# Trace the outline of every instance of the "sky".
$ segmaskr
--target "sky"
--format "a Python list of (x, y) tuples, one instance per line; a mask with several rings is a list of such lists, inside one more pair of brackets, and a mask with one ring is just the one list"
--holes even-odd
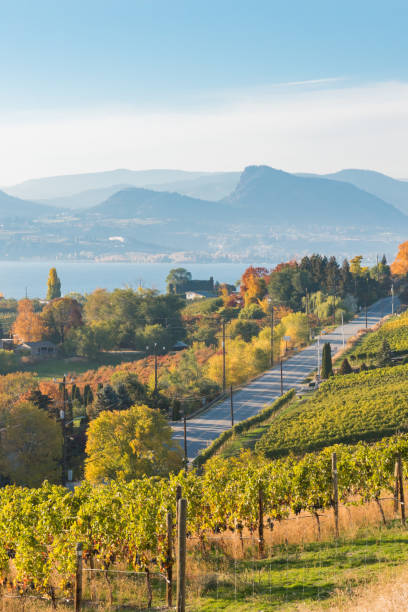
[(328, 172), (350, 167), (369, 168), (407, 179), (406, 146), (408, 139), (408, 71), (407, 2), (364, 0), (321, 1), (233, 0), (0, 0), (0, 186), (42, 176), (113, 169), (180, 168), (190, 170), (240, 170), (250, 164), (266, 164), (289, 171)]

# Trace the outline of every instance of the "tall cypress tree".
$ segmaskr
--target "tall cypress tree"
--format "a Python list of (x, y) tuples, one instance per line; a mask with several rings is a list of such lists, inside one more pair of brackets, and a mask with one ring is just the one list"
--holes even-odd
[(61, 282), (57, 274), (56, 268), (50, 268), (47, 284), (47, 291), (46, 300), (50, 300), (61, 297)]
[(322, 379), (326, 379), (333, 375), (332, 361), (331, 352), (331, 347), (330, 343), (326, 342), (323, 346), (322, 356), (321, 377)]

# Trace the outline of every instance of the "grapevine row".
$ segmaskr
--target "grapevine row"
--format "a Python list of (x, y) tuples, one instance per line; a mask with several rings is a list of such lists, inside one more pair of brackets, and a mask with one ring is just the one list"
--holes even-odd
[(57, 586), (69, 592), (75, 570), (75, 547), (78, 542), (83, 543), (84, 557), (91, 567), (107, 569), (119, 560), (137, 571), (165, 571), (168, 560), (166, 552), (166, 521), (168, 512), (175, 514), (176, 487), (180, 484), (188, 505), (188, 534), (204, 541), (209, 534), (233, 531), (242, 536), (243, 529), (263, 530), (263, 523), (283, 520), (290, 514), (305, 511), (314, 514), (333, 506), (332, 466), (331, 461), (333, 451), (337, 456), (339, 501), (343, 504), (378, 500), (384, 491), (394, 492), (394, 464), (399, 456), (405, 467), (408, 463), (408, 435), (398, 435), (372, 445), (361, 443), (353, 446), (337, 445), (316, 453), (307, 454), (301, 460), (293, 457), (271, 461), (246, 453), (228, 460), (216, 456), (207, 463), (202, 474), (184, 471), (167, 479), (147, 478), (130, 482), (114, 481), (97, 487), (84, 483), (73, 492), (46, 482), (38, 489), (8, 486), (0, 490), (0, 573), (3, 585), (22, 590), (34, 589), (41, 592), (47, 592)]

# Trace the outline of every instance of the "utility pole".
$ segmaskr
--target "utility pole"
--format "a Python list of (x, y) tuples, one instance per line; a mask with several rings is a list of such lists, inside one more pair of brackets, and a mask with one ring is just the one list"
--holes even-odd
[(282, 358), (280, 358), (280, 379), (281, 397), (283, 394), (283, 369)]
[(225, 343), (226, 345), (225, 325), (225, 321), (223, 318), (222, 323), (222, 348), (223, 370), (222, 387), (224, 394), (226, 390), (226, 348)]
[(184, 457), (185, 469), (187, 469), (188, 461), (187, 439), (187, 431), (186, 414), (185, 409), (183, 415), (184, 435)]
[(366, 301), (365, 308), (365, 328), (369, 327), (368, 326), (367, 308), (367, 303)]
[(157, 394), (158, 388), (158, 368), (157, 349), (157, 343), (154, 343), (154, 378), (155, 382), (154, 387), (154, 393)]
[(67, 472), (67, 465), (66, 430), (66, 375), (64, 374), (62, 381), (63, 404), (63, 408), (60, 412), (61, 425), (62, 429), (62, 485), (65, 485), (66, 476)]
[(271, 327), (270, 346), (270, 367), (273, 367), (274, 363), (274, 308), (272, 304), (271, 306), (271, 324), (270, 322)]
[(344, 324), (344, 319), (343, 312), (341, 314), (342, 333), (342, 343), (344, 349), (345, 343)]
[(231, 427), (234, 427), (234, 420), (233, 401), (233, 388), (231, 384), (230, 387), (230, 407), (231, 423)]
[(391, 288), (392, 304), (392, 314), (394, 314), (394, 285), (392, 282)]
[(320, 380), (320, 337), (318, 337), (317, 340), (317, 379)]

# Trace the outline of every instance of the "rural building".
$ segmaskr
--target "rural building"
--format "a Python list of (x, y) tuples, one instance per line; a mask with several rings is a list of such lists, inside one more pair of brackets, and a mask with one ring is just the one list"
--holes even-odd
[[(179, 283), (169, 283), (169, 292), (179, 295), (183, 295), (189, 299), (193, 299), (207, 297), (216, 297), (217, 293), (215, 289), (214, 280), (211, 276), (209, 280), (199, 280), (195, 279), (189, 280)], [(187, 297), (188, 295), (193, 296), (195, 297)]]
[(20, 345), (16, 348), (16, 351), (23, 351), (29, 353), (32, 357), (41, 358), (52, 358), (57, 356), (57, 349), (56, 345), (52, 342), (48, 341), (39, 341), (37, 342), (25, 342)]

